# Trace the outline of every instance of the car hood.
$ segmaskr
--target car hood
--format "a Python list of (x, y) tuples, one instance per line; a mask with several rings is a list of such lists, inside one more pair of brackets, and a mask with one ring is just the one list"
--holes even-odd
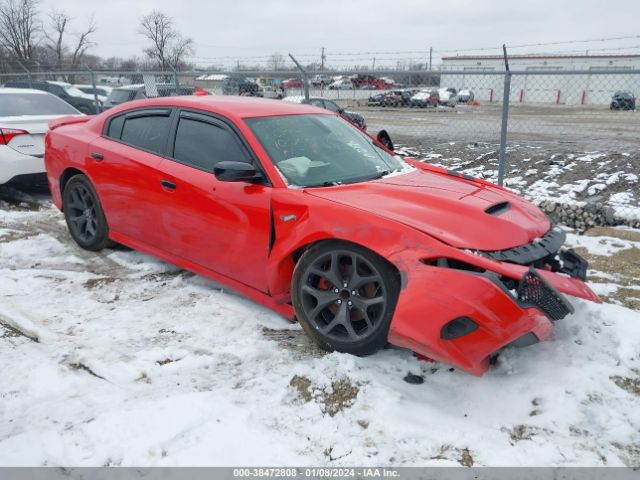
[(379, 215), (417, 229), (454, 247), (488, 251), (501, 250), (526, 244), (545, 234), (551, 226), (547, 216), (531, 203), (501, 188), (443, 173), (416, 170), (409, 173), (387, 177), (369, 182), (322, 188), (305, 189), (307, 193), (331, 201)]

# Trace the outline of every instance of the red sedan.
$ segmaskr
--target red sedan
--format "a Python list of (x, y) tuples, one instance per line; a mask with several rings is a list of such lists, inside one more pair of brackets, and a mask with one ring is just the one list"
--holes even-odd
[(316, 342), (326, 349), (362, 355), (372, 353), (389, 342), (478, 375), (487, 369), (493, 355), (503, 347), (528, 345), (549, 337), (554, 323), (572, 310), (561, 292), (598, 302), (598, 298), (585, 284), (586, 262), (571, 251), (563, 251), (564, 234), (536, 206), (508, 191), (487, 182), (414, 161), (402, 161), (376, 141), (332, 112), (302, 104), (238, 97), (189, 97), (149, 99), (127, 103), (93, 117), (68, 117), (51, 122), (46, 139), (45, 163), (54, 203), (63, 210), (71, 236), (84, 249), (99, 250), (116, 241), (221, 282), (289, 318), (298, 320)]

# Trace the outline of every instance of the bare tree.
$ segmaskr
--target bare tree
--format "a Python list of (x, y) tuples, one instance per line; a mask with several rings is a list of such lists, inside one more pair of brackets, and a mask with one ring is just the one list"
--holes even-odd
[(142, 18), (138, 32), (152, 42), (152, 45), (145, 50), (145, 54), (154, 61), (163, 69), (170, 67), (176, 68), (184, 62), (185, 58), (193, 54), (193, 40), (182, 36), (176, 29), (173, 19), (164, 13), (156, 10)]
[(95, 44), (89, 37), (97, 30), (93, 16), (89, 20), (88, 26), (76, 36), (75, 46), (71, 54), (70, 65), (72, 69), (78, 68), (88, 49)]
[(65, 60), (68, 60), (68, 67), (72, 69), (78, 68), (84, 56), (89, 48), (94, 45), (90, 38), (96, 29), (93, 17), (90, 18), (87, 27), (79, 33), (75, 34), (74, 42), (70, 48), (66, 43), (66, 37), (69, 36), (68, 28), (72, 18), (67, 14), (63, 12), (54, 10), (50, 15), (50, 26), (49, 30), (45, 30), (45, 36), (47, 40), (46, 47), (54, 53), (56, 65), (59, 69), (65, 64)]
[(36, 46), (38, 42), (38, 0), (0, 0), (0, 45), (4, 46), (17, 60), (25, 64), (29, 64), (33, 59)]
[(280, 70), (284, 67), (286, 59), (285, 58), (282, 54), (278, 53), (273, 53), (275, 54), (272, 54), (267, 63), (268, 63), (268, 68), (271, 70)]
[(55, 66), (57, 69), (61, 69), (67, 49), (64, 43), (64, 37), (70, 18), (68, 15), (60, 11), (54, 10), (49, 14), (50, 27), (49, 29), (45, 29), (44, 34), (47, 41), (45, 47), (53, 53), (54, 57)]

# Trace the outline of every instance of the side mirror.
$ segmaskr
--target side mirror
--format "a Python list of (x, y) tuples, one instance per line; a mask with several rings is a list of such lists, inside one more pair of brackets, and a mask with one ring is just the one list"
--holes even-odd
[(341, 116), (345, 111), (343, 108), (339, 108), (338, 111), (338, 112)]
[(381, 130), (378, 134), (376, 138), (377, 138), (378, 142), (385, 146), (388, 150), (393, 151), (394, 151), (394, 146), (392, 141), (389, 135), (386, 131), (387, 130)]
[(256, 175), (256, 169), (252, 164), (244, 162), (230, 161), (223, 161), (216, 164), (214, 168), (214, 174), (218, 180), (228, 182), (249, 182), (255, 179)]

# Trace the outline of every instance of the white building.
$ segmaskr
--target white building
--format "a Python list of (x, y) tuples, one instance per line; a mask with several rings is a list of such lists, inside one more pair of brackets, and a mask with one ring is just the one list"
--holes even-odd
[[(636, 96), (640, 96), (640, 74), (624, 73), (627, 71), (640, 70), (640, 55), (509, 55), (509, 67), (512, 72), (543, 72), (536, 74), (525, 75), (513, 74), (511, 80), (510, 103), (539, 103), (573, 105), (583, 104), (600, 105), (608, 105), (614, 92), (624, 90), (633, 92)], [(502, 103), (504, 80), (504, 75), (492, 75), (491, 72), (505, 72), (504, 60), (502, 56), (456, 56), (442, 58), (441, 86), (471, 89), (480, 102)], [(564, 75), (560, 72), (577, 71), (593, 72), (580, 75)], [(608, 69), (621, 72), (610, 74), (597, 74)], [(478, 72), (487, 73), (482, 75), (472, 75)]]

